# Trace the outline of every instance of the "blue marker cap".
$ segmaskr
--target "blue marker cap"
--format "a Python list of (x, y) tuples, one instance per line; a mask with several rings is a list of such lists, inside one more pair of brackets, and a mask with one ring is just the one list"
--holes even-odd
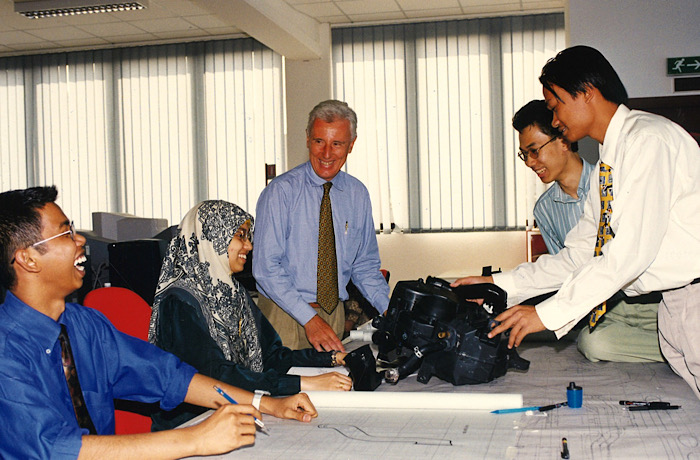
[(582, 407), (582, 395), (583, 397), (582, 387), (575, 385), (575, 382), (571, 382), (567, 388), (567, 398), (568, 406), (572, 408), (578, 408)]

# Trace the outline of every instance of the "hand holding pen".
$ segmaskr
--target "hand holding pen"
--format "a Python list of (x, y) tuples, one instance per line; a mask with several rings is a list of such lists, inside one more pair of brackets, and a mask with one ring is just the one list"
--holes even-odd
[[(239, 403), (235, 400), (223, 390), (217, 386), (212, 387), (231, 404), (236, 405)], [(256, 426), (264, 433), (269, 436), (269, 432), (262, 421), (258, 418), (254, 416), (254, 421)]]
[(259, 414), (252, 406), (244, 405), (223, 404), (209, 417), (197, 424), (179, 429), (182, 448), (188, 446), (191, 450), (182, 452), (178, 457), (197, 455), (207, 456), (226, 453), (241, 447), (254, 444), (256, 437), (256, 426), (254, 422), (254, 415)]

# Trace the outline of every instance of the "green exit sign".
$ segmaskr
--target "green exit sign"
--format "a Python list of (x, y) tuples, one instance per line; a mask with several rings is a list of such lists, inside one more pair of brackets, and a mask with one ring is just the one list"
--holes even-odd
[(692, 56), (690, 57), (683, 57), (667, 58), (667, 75), (674, 75), (700, 74), (700, 56)]

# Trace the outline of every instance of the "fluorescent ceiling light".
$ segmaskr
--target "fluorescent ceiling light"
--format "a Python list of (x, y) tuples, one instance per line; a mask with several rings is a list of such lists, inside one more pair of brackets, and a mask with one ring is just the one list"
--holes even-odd
[(32, 19), (65, 16), (83, 14), (115, 12), (136, 10), (143, 9), (148, 7), (147, 0), (131, 1), (101, 0), (14, 0), (15, 12)]

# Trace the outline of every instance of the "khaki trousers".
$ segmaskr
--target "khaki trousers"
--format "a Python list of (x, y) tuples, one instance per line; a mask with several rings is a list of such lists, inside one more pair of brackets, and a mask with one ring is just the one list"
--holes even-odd
[(585, 326), (578, 335), (578, 350), (593, 362), (601, 361), (622, 362), (664, 362), (659, 345), (657, 319), (659, 308), (658, 303), (627, 303), (624, 299), (606, 313), (592, 332)]
[(659, 338), (661, 349), (671, 368), (689, 384), (696, 396), (700, 399), (700, 340), (698, 340), (698, 332), (700, 328), (700, 284), (692, 284), (684, 287), (664, 292), (662, 301), (659, 306), (658, 324), (659, 328)]
[[(304, 327), (301, 325), (291, 316), (271, 300), (259, 294), (258, 299), (258, 307), (272, 325), (279, 335), (282, 340), (283, 345), (293, 350), (303, 349), (312, 347), (307, 338)], [(322, 309), (317, 307), (313, 307), (319, 317), (329, 324), (338, 337), (342, 340), (344, 329), (345, 320), (344, 301), (339, 301), (338, 305), (334, 311), (329, 315)]]

